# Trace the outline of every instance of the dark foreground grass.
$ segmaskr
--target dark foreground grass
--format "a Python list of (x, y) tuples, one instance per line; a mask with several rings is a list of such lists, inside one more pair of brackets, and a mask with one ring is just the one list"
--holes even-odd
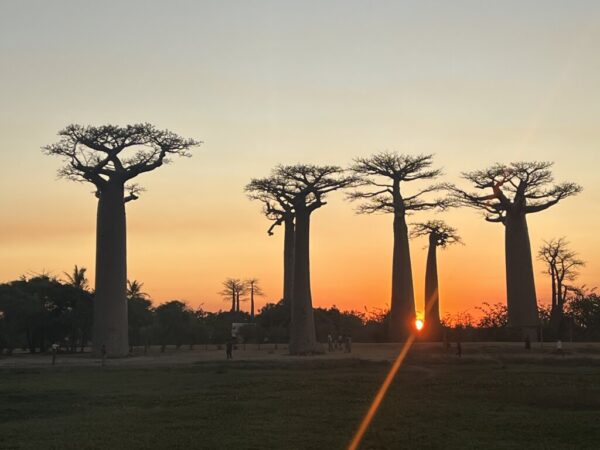
[[(129, 448), (302, 449), (343, 449), (347, 444), (391, 364), (352, 360), (330, 361), (286, 361), (279, 362), (211, 362), (190, 367), (134, 369), (114, 368), (14, 370), (0, 372), (0, 447), (43, 449)], [(556, 362), (501, 364), (486, 361), (460, 361), (450, 358), (433, 362), (413, 357), (401, 369), (363, 442), (363, 448), (600, 448), (600, 366)]]

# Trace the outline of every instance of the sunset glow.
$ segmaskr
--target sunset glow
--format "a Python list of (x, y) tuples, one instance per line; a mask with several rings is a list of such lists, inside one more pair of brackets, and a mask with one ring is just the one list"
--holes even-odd
[[(596, 47), (600, 34), (593, 14), (570, 10), (568, 21), (561, 7), (540, 8), (519, 4), (520, 15), (505, 15), (505, 5), (477, 7), (478, 21), (466, 23), (458, 6), (436, 5), (443, 24), (432, 18), (430, 7), (419, 4), (405, 10), (395, 2), (384, 2), (377, 8), (320, 5), (316, 16), (308, 5), (248, 4), (192, 3), (169, 9), (148, 1), (142, 11), (135, 5), (120, 5), (118, 15), (96, 3), (86, 11), (40, 2), (32, 15), (30, 2), (3, 2), (0, 11), (4, 66), (0, 130), (0, 210), (5, 211), (0, 224), (0, 282), (47, 271), (59, 277), (76, 264), (87, 267), (90, 283), (94, 285), (96, 204), (92, 188), (55, 178), (61, 161), (43, 156), (39, 148), (56, 140), (56, 132), (69, 123), (96, 124), (148, 122), (205, 143), (188, 158), (140, 179), (146, 191), (127, 207), (128, 277), (142, 282), (155, 304), (177, 298), (212, 311), (228, 305), (217, 293), (226, 277), (257, 277), (267, 294), (257, 300), (257, 308), (282, 298), (282, 229), (270, 236), (260, 205), (247, 199), (242, 188), (253, 177), (266, 176), (274, 165), (301, 162), (347, 166), (355, 158), (386, 149), (406, 153), (435, 153), (434, 165), (443, 169), (442, 181), (461, 183), (460, 172), (485, 167), (497, 161), (554, 160), (556, 181), (571, 179), (585, 187), (582, 194), (529, 219), (530, 239), (534, 253), (544, 240), (565, 235), (586, 263), (578, 283), (592, 285), (600, 278), (600, 267), (592, 256), (600, 253), (600, 217), (588, 203), (600, 197), (597, 175), (599, 140)], [(390, 307), (393, 217), (386, 214), (371, 216), (358, 215), (343, 193), (333, 193), (311, 220), (311, 275), (313, 305), (359, 310)], [(484, 222), (476, 211), (460, 209), (442, 213), (418, 212), (410, 220), (421, 221), (442, 218), (457, 228), (465, 243), (439, 252), (440, 313), (468, 312), (477, 317), (480, 302), (506, 302), (503, 226)], [(423, 310), (425, 238), (410, 241), (416, 308)], [(550, 301), (550, 283), (539, 262), (534, 260), (537, 296), (542, 304)], [(101, 35), (88, 32), (109, 24), (115, 32)], [(520, 66), (519, 76), (500, 69)], [(78, 56), (65, 79), (64, 66)], [(150, 24), (160, 24), (160, 40)], [(408, 196), (423, 186), (409, 187)], [(33, 82), (43, 72), (44, 82)], [(195, 17), (205, 18), (199, 28)]]
[(418, 318), (415, 322), (415, 326), (417, 330), (417, 331), (421, 331), (423, 328), (424, 324), (423, 320), (419, 319)]

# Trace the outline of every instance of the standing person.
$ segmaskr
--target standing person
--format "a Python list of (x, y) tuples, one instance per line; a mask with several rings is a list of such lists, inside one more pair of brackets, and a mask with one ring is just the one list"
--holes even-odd
[(226, 344), (226, 358), (229, 359), (227, 360), (232, 359), (232, 354), (233, 344), (231, 340), (232, 339), (229, 339)]
[(334, 348), (333, 347), (333, 338), (330, 332), (327, 337), (328, 341), (328, 351), (331, 352), (332, 352)]
[(344, 336), (340, 335), (338, 337), (337, 345), (339, 349), (339, 350), (343, 350), (343, 337)]
[(52, 356), (52, 365), (55, 365), (57, 352), (58, 348), (58, 346), (55, 342), (55, 344), (52, 344), (51, 348)]
[(101, 352), (102, 364), (103, 368), (105, 366), (106, 356), (106, 347), (104, 343), (101, 347)]
[(346, 339), (346, 351), (347, 353), (351, 353), (352, 341), (351, 337), (349, 336), (347, 336)]

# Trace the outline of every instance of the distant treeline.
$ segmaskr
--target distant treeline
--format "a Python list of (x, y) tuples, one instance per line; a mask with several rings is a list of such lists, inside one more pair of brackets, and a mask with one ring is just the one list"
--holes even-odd
[[(45, 275), (21, 279), (0, 285), (0, 353), (10, 354), (15, 348), (33, 352), (45, 352), (56, 343), (62, 351), (75, 352), (84, 350), (92, 338), (93, 310), (94, 294), (88, 288), (83, 276), (78, 277), (77, 269), (67, 282)], [(266, 304), (252, 320), (250, 314), (240, 311), (207, 312), (200, 308), (195, 310), (182, 301), (174, 300), (156, 306), (138, 289), (141, 285), (134, 282), (130, 284), (128, 299), (129, 338), (131, 347), (155, 345), (164, 347), (203, 344), (223, 344), (231, 337), (232, 323), (246, 323), (254, 325), (241, 328), (239, 333), (242, 340), (252, 343), (288, 343), (289, 337), (290, 307), (283, 301)], [(386, 342), (389, 312), (385, 310), (358, 311), (340, 311), (336, 306), (329, 308), (315, 308), (315, 324), (318, 341), (326, 342), (328, 334), (350, 336), (356, 342)], [(546, 339), (600, 340), (600, 297), (593, 290), (575, 289), (567, 302), (565, 325), (559, 334), (550, 332), (550, 308), (541, 308), (542, 330)], [(476, 320), (467, 313), (446, 316), (443, 320), (448, 339), (479, 340), (505, 340), (520, 339), (507, 326), (507, 313), (505, 305), (484, 303)]]

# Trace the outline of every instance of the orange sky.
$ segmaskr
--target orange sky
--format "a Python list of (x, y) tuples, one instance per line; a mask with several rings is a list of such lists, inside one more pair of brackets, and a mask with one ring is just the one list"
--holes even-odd
[[(45, 3), (23, 1), (0, 4), (0, 48), (3, 64), (0, 78), (0, 282), (44, 270), (60, 275), (75, 264), (87, 266), (93, 279), (95, 207), (91, 186), (55, 179), (59, 161), (41, 154), (40, 147), (56, 141), (56, 132), (70, 122), (88, 124), (148, 122), (205, 142), (191, 159), (180, 160), (138, 179), (147, 189), (139, 201), (128, 204), (129, 278), (140, 280), (156, 302), (178, 298), (211, 310), (228, 307), (217, 294), (225, 277), (258, 277), (268, 295), (263, 301), (279, 299), (281, 291), (282, 232), (268, 238), (259, 204), (246, 200), (242, 187), (253, 177), (265, 176), (274, 164), (303, 162), (348, 165), (353, 158), (388, 149), (408, 153), (433, 153), (447, 180), (459, 182), (460, 171), (482, 168), (495, 162), (536, 159), (555, 161), (556, 179), (582, 183), (585, 192), (529, 219), (533, 251), (546, 239), (565, 235), (587, 264), (579, 281), (595, 286), (599, 279), (600, 184), (598, 180), (600, 129), (600, 65), (598, 61), (600, 6), (592, 2), (507, 2), (493, 6), (470, 2), (423, 2), (410, 6), (381, 1), (372, 7), (360, 2), (290, 3), (284, 6), (276, 2), (239, 3), (147, 2), (117, 6), (113, 4)], [(315, 305), (355, 309), (387, 306), (390, 294), (392, 229), (390, 216), (357, 216), (341, 194), (332, 195), (328, 204), (313, 215), (311, 237), (313, 298)], [(415, 222), (440, 217), (458, 229), (467, 245), (447, 249), (439, 254), (441, 300), (443, 312), (472, 311), (482, 301), (504, 301), (503, 226), (487, 223), (473, 210), (457, 210), (442, 214), (415, 214)], [(425, 239), (411, 243), (417, 308), (422, 310)], [(538, 298), (548, 301), (548, 281), (536, 262)]]

